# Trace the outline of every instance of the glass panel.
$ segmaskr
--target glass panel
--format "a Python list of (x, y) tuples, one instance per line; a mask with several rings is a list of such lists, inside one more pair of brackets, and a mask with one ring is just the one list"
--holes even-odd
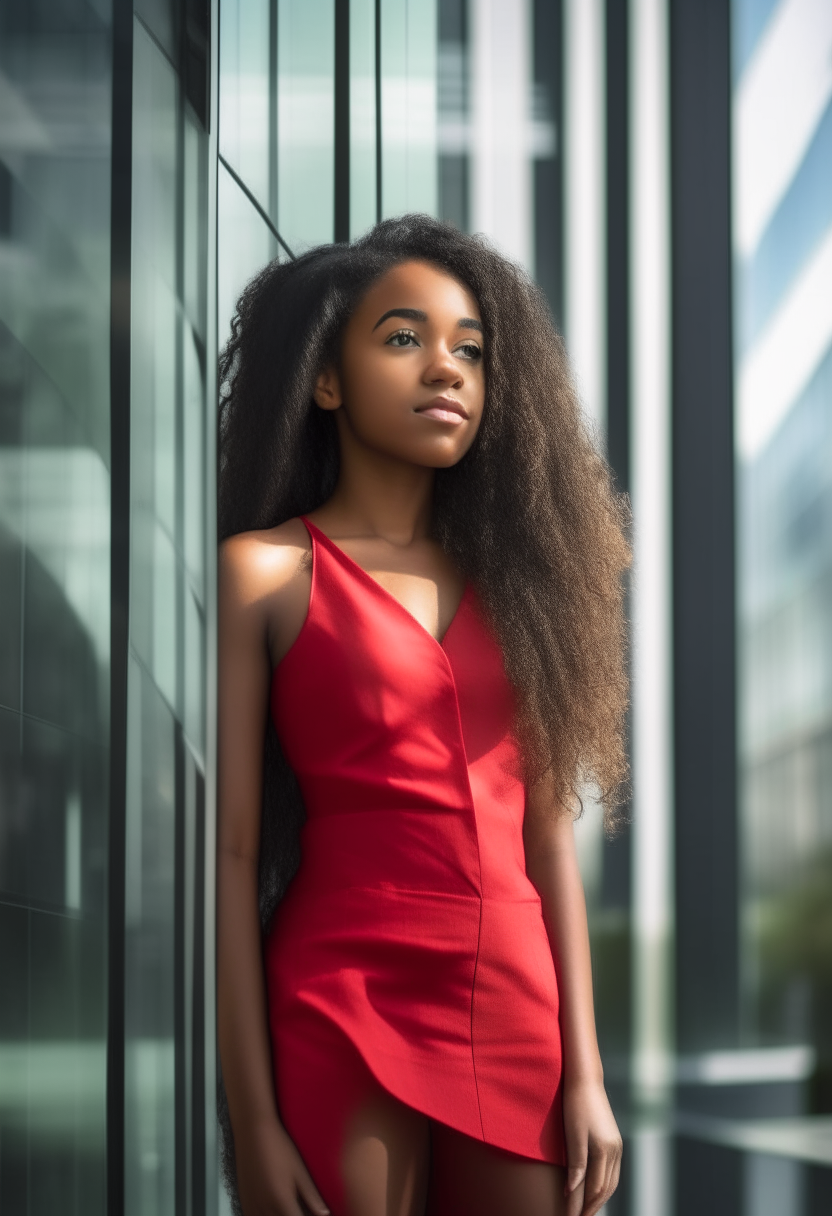
[[(28, 446), (25, 459), (26, 550), (24, 560), (24, 621), (23, 710), (93, 738), (100, 737), (105, 723), (97, 672), (107, 658), (109, 645), (109, 477), (99, 453), (81, 444), (68, 425), (67, 446)], [(79, 689), (90, 690), (86, 696), (79, 696)]]
[(111, 29), (109, 5), (23, 6), (0, 0), (0, 638), (0, 836), (0, 1210), (36, 1216), (94, 1216), (105, 1211), (106, 824), (109, 651), (109, 331)]
[(375, 0), (351, 0), (350, 9), (350, 237), (359, 236), (374, 224), (377, 218), (376, 175), (376, 91), (375, 68), (376, 37), (375, 22)]
[(271, 0), (231, 0), (220, 7), (220, 152), (244, 181), (266, 212), (274, 218), (274, 173), (276, 165), (274, 142), (274, 99), (270, 75), (273, 71), (273, 35), (270, 16)]
[(176, 409), (179, 389), (176, 361), (180, 323), (176, 276), (176, 175), (179, 152), (179, 89), (174, 69), (138, 21), (134, 25), (133, 254), (133, 350), (131, 354), (131, 603), (128, 717), (127, 890), (127, 936), (125, 947), (125, 1209), (133, 1216), (173, 1214), (175, 1205), (174, 1068), (174, 723), (172, 711), (176, 704), (176, 493)]
[(278, 230), (293, 252), (333, 239), (334, 205), (334, 0), (278, 0)]
[(133, 330), (131, 438), (131, 497), (137, 537), (132, 549), (131, 596), (131, 640), (165, 692), (171, 706), (176, 704), (176, 610), (173, 541), (176, 530), (177, 341), (179, 322), (176, 289), (178, 111), (177, 79), (173, 69), (138, 22), (135, 28), (133, 173)]
[(189, 589), (185, 597), (185, 674), (183, 727), (188, 740), (197, 756), (202, 760), (205, 744), (205, 636), (204, 615), (201, 604)]
[(134, 0), (134, 12), (140, 18), (173, 63), (177, 61), (177, 6), (174, 0)]
[(176, 555), (169, 534), (157, 521), (154, 533), (154, 541), (152, 565), (153, 593), (153, 652), (152, 673), (156, 683), (171, 706), (178, 708), (177, 683), (177, 584)]
[(192, 334), (186, 331), (183, 337), (183, 394), (184, 554), (189, 573), (201, 599), (204, 593), (205, 534), (204, 517), (205, 456), (204, 413), (205, 389), (200, 350)]
[(218, 174), (218, 332), (220, 347), (227, 338), (237, 299), (247, 282), (278, 253), (277, 241), (255, 209), (220, 163)]
[(382, 86), (382, 209), (385, 217), (411, 212), (437, 213), (437, 65), (438, 33), (436, 0), (381, 0)]
[(744, 948), (746, 1027), (750, 1042), (775, 1045), (807, 1044), (817, 1062), (809, 1096), (815, 1113), (832, 1111), (832, 973), (827, 929), (832, 922), (832, 561), (832, 111), (828, 67), (832, 53), (832, 11), (825, 5), (771, 4), (734, 0), (736, 62), (734, 96), (734, 244), (736, 264), (736, 428), (738, 507), (738, 604)]
[[(22, 604), (23, 582), (23, 452), (22, 448), (23, 404), (26, 382), (27, 361), (25, 352), (5, 326), (0, 324), (0, 633), (4, 641), (0, 651), (0, 705), (15, 709), (20, 709), (21, 697)], [(0, 174), (5, 172), (0, 162)]]
[(189, 1136), (202, 1136), (204, 1111), (190, 1111), (185, 1079), (192, 1074), (190, 1023), (183, 1015), (193, 967), (192, 945), (194, 884), (185, 875), (202, 862), (183, 850), (182, 825), (186, 816), (183, 727), (196, 758), (204, 754), (205, 710), (205, 525), (207, 241), (207, 140), (187, 104), (174, 66), (138, 20), (134, 24), (133, 232), (131, 382), (131, 597), (128, 731), (126, 893), (126, 1211), (132, 1216), (170, 1216), (184, 1207), (192, 1165)]
[(440, 216), (465, 231), (469, 224), (468, 190), (470, 133), (469, 129), (468, 62), (468, 17), (466, 0), (438, 0), (438, 34), (439, 38), (437, 67), (438, 147), (438, 207)]
[(161, 1216), (175, 1211), (174, 1058), (174, 1013), (175, 755), (175, 732), (173, 716), (145, 671), (131, 660), (129, 678), (130, 740), (128, 763), (127, 853), (126, 1016), (126, 1211), (133, 1216)]
[[(205, 254), (207, 247), (208, 204), (207, 142), (201, 129), (186, 110), (184, 121), (183, 209), (183, 290), (186, 315), (198, 339), (194, 347), (203, 354), (206, 337), (207, 261)], [(186, 352), (194, 348), (186, 343)]]

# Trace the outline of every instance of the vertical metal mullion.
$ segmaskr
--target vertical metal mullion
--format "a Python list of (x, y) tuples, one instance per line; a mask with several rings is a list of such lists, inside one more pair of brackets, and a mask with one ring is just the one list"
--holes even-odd
[(193, 1206), (195, 1216), (216, 1216), (219, 1200), (217, 1161), (216, 940), (216, 800), (217, 710), (216, 509), (217, 497), (216, 372), (218, 352), (217, 313), (217, 199), (219, 163), (218, 122), (219, 100), (219, 0), (210, 0), (209, 59), (209, 101), (207, 155), (207, 225), (205, 401), (204, 567), (205, 571), (205, 782), (198, 778), (196, 851), (193, 1001), (193, 1062), (192, 1083), (194, 1120), (193, 1177)]
[(619, 489), (626, 494), (630, 489), (630, 400), (629, 385), (630, 369), (629, 278), (629, 145), (628, 0), (606, 0), (606, 68), (607, 90), (606, 100), (607, 274), (607, 453)]
[(673, 250), (673, 508), (677, 858), (676, 873), (678, 1042), (680, 1051), (693, 1052), (736, 1047), (739, 1034), (739, 933), (735, 675), (733, 351), (732, 330), (730, 1), (673, 0), (670, 11)]
[(543, 89), (551, 105), (551, 121), (554, 128), (554, 155), (533, 162), (535, 278), (545, 294), (554, 318), (559, 325), (563, 326), (564, 263), (563, 151), (564, 79), (563, 0), (533, 0), (533, 65), (535, 86)]
[(382, 29), (381, 0), (375, 0), (375, 61), (374, 65), (375, 73), (375, 117), (376, 205), (376, 222), (380, 222), (383, 217), (383, 151), (382, 140), (383, 130), (382, 97)]
[(109, 1216), (121, 1216), (124, 1210), (125, 1146), (125, 912), (129, 608), (130, 580), (130, 460), (132, 173), (133, 57), (133, 13), (131, 0), (114, 0), (112, 46), (110, 403), (111, 542), (110, 547), (111, 614), (110, 635), (110, 747), (108, 853), (108, 1002), (107, 1035), (107, 1208)]
[(279, 227), (278, 200), (278, 48), (279, 26), (278, 0), (269, 0), (269, 138), (268, 145), (269, 167), (269, 212), (274, 225)]
[[(193, 873), (193, 901), (191, 1035), (192, 1060), (190, 1093), (193, 1116), (191, 1204), (193, 1216), (206, 1216), (206, 1146), (204, 1130), (204, 1118), (206, 1107), (205, 1049), (206, 1045), (204, 997), (206, 975), (204, 954), (205, 948), (205, 788), (203, 776), (194, 768), (193, 847), (194, 864)], [(203, 1120), (202, 1130), (198, 1125), (199, 1118)]]
[(606, 391), (606, 283), (605, 262), (606, 226), (605, 147), (605, 6), (603, 0), (563, 0), (564, 77), (563, 156), (564, 200), (563, 316), (566, 341), (586, 411), (601, 433), (605, 431)]
[(184, 904), (183, 961), (182, 979), (183, 989), (183, 1035), (186, 1046), (184, 1065), (184, 1101), (186, 1112), (186, 1153), (183, 1163), (185, 1203), (185, 1216), (194, 1216), (194, 1157), (197, 1150), (195, 1136), (198, 1130), (198, 1109), (193, 1106), (195, 1054), (193, 1030), (195, 993), (193, 981), (195, 962), (197, 910), (195, 906), (196, 872), (199, 867), (196, 851), (197, 828), (196, 823), (196, 764), (187, 744), (183, 749), (184, 770), (183, 807)]
[(174, 967), (173, 982), (174, 1004), (174, 1101), (175, 1117), (174, 1142), (175, 1209), (177, 1216), (187, 1216), (190, 1113), (188, 1107), (187, 1081), (189, 1044), (185, 1015), (186, 956), (187, 950), (185, 935), (187, 931), (185, 871), (187, 861), (185, 850), (185, 808), (184, 741), (181, 720), (185, 697), (185, 597), (187, 593), (184, 551), (184, 345), (187, 323), (184, 309), (185, 277), (185, 105), (188, 69), (186, 0), (179, 0), (179, 17), (183, 52), (179, 58), (180, 68), (176, 80), (176, 130), (175, 255), (176, 305), (175, 379), (174, 407), (175, 523), (176, 685), (174, 755)]
[[(635, 1101), (649, 1108), (664, 1109), (671, 1096), (672, 1038), (671, 974), (673, 930), (672, 866), (673, 852), (673, 732), (671, 562), (671, 469), (670, 194), (667, 25), (669, 0), (632, 0), (629, 31), (630, 233), (631, 398), (630, 443), (636, 579), (633, 585), (633, 815), (631, 831), (633, 962), (633, 1080)], [(634, 1187), (649, 1186), (640, 1196), (661, 1194), (660, 1173), (649, 1180), (639, 1164), (639, 1149), (634, 1164)], [(644, 1169), (660, 1169), (657, 1143), (648, 1137), (642, 1144)], [(653, 1206), (635, 1209), (652, 1216)]]
[(336, 242), (347, 242), (350, 236), (350, 0), (334, 0), (335, 39), (334, 90), (334, 238)]
[[(630, 345), (629, 304), (630, 282), (629, 251), (629, 82), (628, 59), (629, 23), (628, 0), (606, 0), (606, 140), (607, 326), (606, 339), (607, 361), (607, 454), (619, 491), (630, 492)], [(601, 901), (603, 906), (628, 913), (632, 891), (629, 828), (625, 826), (616, 836), (603, 842)], [(615, 1032), (616, 1048), (623, 1047), (630, 1038), (630, 1005), (628, 1000), (622, 1003), (618, 1011), (620, 1023)], [(626, 970), (629, 980), (631, 969), (629, 961)]]
[(181, 723), (175, 720), (174, 752), (174, 946), (173, 954), (174, 966), (173, 987), (174, 995), (174, 1072), (175, 1206), (176, 1216), (186, 1216), (188, 1183), (187, 1172), (188, 1152), (187, 1069), (186, 1065), (187, 1033), (185, 1018), (186, 951), (185, 946), (186, 919), (185, 896), (185, 849), (186, 843), (185, 820), (185, 747)]

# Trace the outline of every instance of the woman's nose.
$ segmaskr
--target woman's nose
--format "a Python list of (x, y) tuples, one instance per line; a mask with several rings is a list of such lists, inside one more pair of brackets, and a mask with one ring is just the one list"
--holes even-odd
[(425, 378), (428, 383), (442, 382), (454, 386), (461, 385), (463, 381), (463, 375), (458, 362), (447, 348), (440, 348), (435, 351), (434, 357), (426, 369)]

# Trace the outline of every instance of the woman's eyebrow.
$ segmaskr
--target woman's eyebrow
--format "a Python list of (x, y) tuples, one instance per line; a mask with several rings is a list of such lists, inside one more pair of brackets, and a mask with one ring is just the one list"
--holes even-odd
[(408, 308), (393, 308), (384, 313), (373, 328), (375, 330), (388, 319), (393, 317), (420, 322), (427, 322), (427, 315), (423, 310)]
[[(424, 323), (428, 318), (426, 313), (422, 310), (403, 307), (390, 309), (382, 315), (373, 328), (373, 332), (387, 320), (393, 317)], [(483, 325), (474, 318), (464, 317), (457, 322), (458, 328), (469, 329), (483, 334)]]

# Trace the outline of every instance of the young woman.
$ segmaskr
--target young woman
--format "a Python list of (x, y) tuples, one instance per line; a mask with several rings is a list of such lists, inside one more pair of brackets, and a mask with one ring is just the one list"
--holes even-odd
[(585, 431), (558, 338), (536, 287), (485, 243), (425, 217), (386, 221), (351, 246), (327, 246), (263, 271), (244, 292), (222, 362), (221, 473), (219, 916), (219, 1041), (231, 1128), (230, 1159), (244, 1216), (423, 1216), (593, 1216), (617, 1185), (622, 1143), (605, 1094), (594, 1026), (586, 913), (573, 842), (575, 791), (593, 781), (611, 810), (625, 769), (620, 730), (626, 694), (622, 648), (623, 508)]

